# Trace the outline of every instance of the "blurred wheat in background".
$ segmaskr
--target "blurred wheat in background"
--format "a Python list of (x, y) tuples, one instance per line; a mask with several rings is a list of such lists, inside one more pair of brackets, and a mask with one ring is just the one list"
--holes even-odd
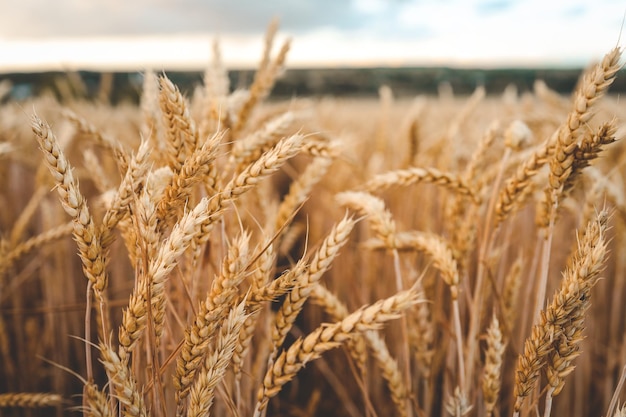
[(606, 95), (621, 66), (621, 49), (615, 48), (585, 71), (570, 98), (560, 96), (538, 80), (533, 91), (520, 95), (512, 85), (502, 96), (487, 96), (482, 86), (464, 98), (443, 87), (439, 95), (397, 100), (389, 87), (381, 86), (379, 100), (321, 99), (266, 100), (288, 57), (290, 39), (275, 49), (276, 24), (267, 33), (262, 58), (248, 88), (232, 89), (217, 44), (201, 85), (186, 96), (163, 74), (145, 71), (140, 105), (106, 103), (106, 84), (99, 100), (58, 100), (47, 93), (20, 103), (4, 99), (0, 107), (0, 408), (1, 415), (170, 416), (492, 416), (517, 415), (625, 416), (622, 369), (626, 364), (626, 202), (624, 194), (624, 108), (617, 97)]

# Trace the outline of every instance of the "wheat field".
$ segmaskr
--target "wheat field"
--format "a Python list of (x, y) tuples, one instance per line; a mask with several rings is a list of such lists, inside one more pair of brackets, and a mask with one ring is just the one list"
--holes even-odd
[(457, 97), (447, 88), (438, 95), (396, 100), (390, 88), (381, 85), (379, 99), (296, 98), (286, 103), (266, 100), (285, 67), (290, 41), (278, 42), (274, 25), (268, 31), (256, 75), (245, 90), (230, 87), (217, 43), (203, 83), (186, 96), (163, 74), (145, 71), (140, 106), (72, 97), (60, 101), (49, 93), (23, 102), (2, 101), (0, 113), (0, 414), (10, 416), (349, 416), (625, 416), (623, 384), (626, 361), (626, 202), (624, 194), (624, 106), (608, 89), (621, 68), (621, 49), (615, 48), (585, 70), (570, 97), (560, 96), (539, 80), (533, 91), (520, 93), (512, 86), (494, 97), (480, 87), (469, 97)]

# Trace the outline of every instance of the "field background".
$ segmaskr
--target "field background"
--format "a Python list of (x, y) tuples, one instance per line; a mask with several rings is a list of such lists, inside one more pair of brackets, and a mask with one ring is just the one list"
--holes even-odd
[[(555, 92), (565, 95), (570, 94), (584, 68), (497, 68), (493, 69), (444, 67), (416, 68), (406, 67), (384, 68), (319, 68), (313, 69), (291, 68), (276, 81), (270, 97), (274, 99), (288, 99), (292, 97), (318, 97), (323, 96), (372, 98), (378, 96), (378, 89), (383, 85), (389, 86), (397, 97), (408, 98), (419, 94), (436, 95), (442, 83), (449, 84), (456, 94), (470, 95), (478, 85), (484, 86), (488, 94), (500, 94), (509, 86), (514, 85), (520, 92), (532, 91), (535, 80), (542, 80)], [(10, 81), (14, 87), (13, 95), (19, 98), (30, 94), (37, 95), (46, 90), (54, 91), (58, 95), (63, 94), (67, 83), (72, 84), (76, 93), (94, 97), (99, 92), (103, 77), (110, 91), (110, 100), (114, 103), (125, 100), (137, 102), (141, 93), (142, 75), (138, 72), (122, 72), (101, 74), (96, 72), (81, 71), (73, 73), (63, 73), (57, 72), (0, 74), (0, 80)], [(168, 77), (185, 93), (191, 92), (202, 80), (203, 72), (166, 71)], [(230, 84), (234, 87), (246, 87), (254, 77), (254, 70), (232, 69), (229, 73)], [(626, 91), (626, 79), (618, 76), (610, 90), (615, 94)]]
[[(284, 56), (271, 57), (255, 72), (225, 71), (218, 60), (204, 74), (14, 74), (0, 105), (0, 402), (2, 415), (175, 415), (362, 416), (524, 415), (623, 416), (619, 379), (626, 360), (624, 142), (626, 112), (619, 94), (626, 86), (617, 51), (613, 51), (581, 80), (581, 70), (503, 70), (399, 69), (283, 70)], [(206, 336), (196, 358), (182, 357), (180, 350)], [(243, 348), (242, 323), (253, 313), (248, 350)], [(193, 366), (200, 366), (183, 389), (181, 375)], [(264, 299), (262, 294), (275, 281), (284, 286)], [(278, 342), (271, 329), (285, 332)], [(276, 319), (288, 315), (289, 326)], [(557, 203), (545, 206), (546, 195)]]

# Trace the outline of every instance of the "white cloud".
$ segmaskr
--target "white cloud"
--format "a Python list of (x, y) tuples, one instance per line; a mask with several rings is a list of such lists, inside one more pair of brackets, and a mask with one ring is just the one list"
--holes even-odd
[(380, 13), (387, 9), (390, 4), (386, 1), (382, 0), (353, 0), (352, 4), (355, 10), (355, 11), (366, 14), (375, 14)]
[[(132, 59), (172, 61), (172, 65), (205, 62), (208, 47), (198, 47), (198, 39), (209, 39), (218, 33), (224, 41), (224, 57), (239, 65), (255, 65), (262, 46), (262, 34), (272, 17), (280, 16), (283, 33), (293, 35), (294, 45), (288, 61), (293, 65), (358, 65), (364, 63), (375, 65), (434, 65), (438, 64), (491, 65), (585, 64), (599, 57), (617, 42), (626, 6), (620, 1), (598, 0), (591, 5), (584, 1), (544, 0), (278, 0), (269, 3), (252, 0), (22, 0), (7, 2), (0, 17), (0, 67), (20, 61), (83, 63), (88, 57), (101, 64), (118, 62), (127, 64)], [(144, 43), (146, 51), (157, 54), (150, 44), (161, 44), (161, 53), (155, 58), (145, 56), (133, 46)], [(91, 55), (92, 51), (105, 51), (110, 46), (101, 40), (115, 38), (119, 46), (107, 52)], [(11, 44), (21, 38), (21, 47), (35, 54), (32, 58)], [(73, 39), (77, 41), (72, 48), (61, 48)], [(188, 39), (191, 46), (185, 46), (183, 39)], [(65, 39), (54, 44), (53, 39)]]

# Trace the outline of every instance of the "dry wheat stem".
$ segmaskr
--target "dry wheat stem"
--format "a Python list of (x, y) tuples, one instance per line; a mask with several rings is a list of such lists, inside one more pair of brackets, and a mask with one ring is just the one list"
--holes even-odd
[[(466, 375), (468, 381), (472, 381), (477, 347), (477, 338), (479, 331), (484, 302), (483, 301), (485, 289), (486, 263), (490, 252), (500, 229), (499, 225), (492, 220), (496, 210), (497, 191), (500, 187), (504, 173), (505, 168), (511, 155), (514, 144), (507, 146), (500, 164), (500, 169), (495, 180), (492, 193), (489, 199), (485, 220), (483, 224), (483, 231), (478, 256), (478, 262), (476, 276), (476, 281), (470, 311), (470, 322), (468, 330), (467, 366)], [(515, 138), (515, 142), (521, 142), (523, 138)]]
[(45, 186), (41, 186), (36, 189), (26, 205), (22, 210), (18, 217), (15, 221), (8, 237), (9, 246), (14, 247), (18, 244), (35, 214), (41, 205), (43, 198), (48, 194), (49, 190)]
[[(269, 301), (285, 293), (295, 285), (295, 281), (290, 282), (288, 287), (284, 287), (284, 291), (281, 291), (281, 286), (275, 284), (282, 281), (281, 279), (271, 280), (272, 275), (275, 268), (276, 256), (273, 244), (271, 240), (269, 244), (264, 244), (261, 252), (255, 262), (255, 267), (252, 273), (252, 284), (251, 289), (246, 299), (246, 311), (251, 312), (256, 312), (260, 307), (261, 302), (257, 300), (252, 300), (252, 294), (258, 295), (261, 288), (269, 288), (268, 292), (270, 297), (265, 300)], [(254, 332), (256, 331), (258, 319), (258, 315), (254, 314), (247, 317), (240, 332), (239, 339), (233, 355), (233, 372), (237, 380), (241, 379), (243, 362), (248, 352)]]
[(535, 323), (538, 319), (541, 310), (544, 306), (546, 298), (547, 285), (552, 245), (558, 207), (558, 201), (552, 200), (553, 204), (547, 212), (549, 217), (547, 227), (544, 231), (543, 237), (540, 239), (541, 245), (540, 254), (539, 275), (536, 286), (535, 292), (534, 309), (532, 318), (532, 322)]
[[(626, 379), (626, 364), (622, 369), (619, 379), (608, 407), (606, 416), (613, 416), (613, 413), (618, 406), (619, 396), (622, 388)], [(615, 416), (621, 417), (626, 414), (624, 411), (626, 411), (626, 406), (623, 406), (621, 410), (622, 410), (621, 414), (617, 414), (621, 412), (617, 410)]]

